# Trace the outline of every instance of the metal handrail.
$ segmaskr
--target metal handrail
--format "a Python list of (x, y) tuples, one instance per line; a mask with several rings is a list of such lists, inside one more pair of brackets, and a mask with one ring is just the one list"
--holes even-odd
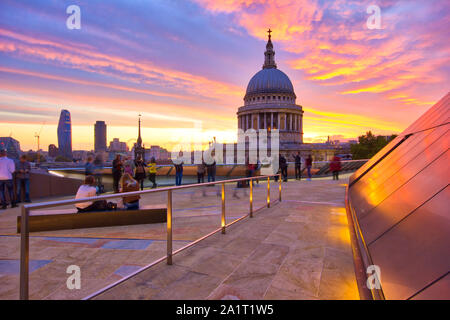
[[(83, 171), (85, 170), (84, 166), (79, 166), (81, 167), (71, 167), (65, 168), (63, 167), (59, 168), (57, 167), (53, 168), (46, 168), (50, 171), (60, 171), (64, 170)], [(216, 164), (217, 167), (226, 166), (243, 166), (247, 164), (243, 163), (222, 163), (220, 164)], [(353, 160), (341, 160), (341, 163), (352, 162), (368, 161), (370, 159), (355, 159), (357, 160), (351, 159)], [(313, 161), (313, 164), (329, 163), (333, 160), (321, 160), (319, 161)], [(157, 168), (173, 167), (173, 164), (159, 164), (161, 165), (156, 165)], [(199, 164), (192, 163), (190, 164), (184, 164), (185, 167), (191, 167), (196, 166)], [(103, 169), (111, 169), (112, 167), (108, 165), (109, 166), (104, 166)], [(295, 161), (287, 161), (288, 164), (295, 164)]]
[[(267, 207), (270, 208), (270, 177), (278, 177), (279, 185), (279, 197), (278, 201), (281, 202), (281, 186), (282, 178), (281, 174), (242, 178), (202, 183), (168, 187), (138, 191), (111, 194), (85, 198), (53, 201), (23, 205), (21, 208), (21, 224), (20, 279), (20, 300), (28, 300), (29, 296), (29, 214), (31, 210), (40, 209), (92, 201), (147, 194), (167, 191), (167, 253), (166, 257), (160, 259), (138, 270), (130, 275), (95, 293), (85, 298), (86, 299), (92, 298), (156, 264), (166, 259), (168, 265), (172, 265), (172, 256), (177, 253), (188, 248), (202, 240), (221, 230), (224, 235), (227, 227), (248, 216), (253, 217), (253, 180), (258, 180), (267, 178)], [(221, 184), (222, 207), (221, 224), (220, 228), (188, 245), (173, 252), (172, 243), (172, 191), (175, 190), (207, 186), (212, 185), (217, 185)], [(225, 184), (249, 180), (250, 189), (249, 202), (250, 210), (248, 214), (233, 221), (226, 225), (225, 212)]]

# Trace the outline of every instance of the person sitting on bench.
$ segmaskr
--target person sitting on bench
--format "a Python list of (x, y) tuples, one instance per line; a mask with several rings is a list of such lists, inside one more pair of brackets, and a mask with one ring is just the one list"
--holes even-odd
[[(80, 186), (74, 199), (86, 198), (91, 197), (95, 197), (97, 193), (97, 190), (95, 186), (95, 178), (91, 175), (87, 175), (84, 181), (84, 184)], [(79, 213), (80, 212), (88, 212), (101, 211), (105, 211), (107, 207), (107, 202), (104, 200), (97, 200), (99, 201), (89, 202), (77, 203), (75, 205)]]
[[(120, 183), (120, 192), (127, 192), (138, 191), (140, 190), (138, 182), (132, 178), (132, 176), (128, 173), (124, 173), (121, 178)], [(139, 208), (139, 202), (140, 196), (136, 195), (134, 196), (123, 197), (123, 203), (126, 209), (129, 210), (138, 210)]]

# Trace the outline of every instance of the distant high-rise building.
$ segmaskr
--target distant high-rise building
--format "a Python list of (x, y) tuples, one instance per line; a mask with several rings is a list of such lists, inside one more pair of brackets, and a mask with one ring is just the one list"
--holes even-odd
[(107, 127), (104, 121), (96, 121), (94, 129), (95, 133), (95, 144), (94, 151), (97, 152), (105, 152), (107, 149)]
[(110, 142), (109, 149), (110, 152), (120, 152), (124, 153), (128, 152), (128, 147), (126, 143), (127, 142), (121, 142), (118, 138), (114, 138), (113, 141)]
[(58, 149), (56, 145), (54, 144), (50, 144), (48, 147), (48, 156), (54, 158), (58, 156)]
[(60, 116), (57, 132), (58, 134), (58, 143), (59, 155), (60, 155), (72, 161), (72, 146), (71, 123), (71, 118), (69, 110), (62, 110)]
[(9, 158), (16, 159), (18, 159), (21, 153), (19, 140), (18, 141), (11, 137), (0, 137), (0, 149), (4, 149), (7, 150), (7, 154)]

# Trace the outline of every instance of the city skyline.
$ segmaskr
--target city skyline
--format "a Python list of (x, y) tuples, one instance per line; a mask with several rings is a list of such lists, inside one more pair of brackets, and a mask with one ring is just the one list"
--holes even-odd
[(377, 134), (398, 133), (422, 114), (448, 90), (445, 85), (449, 77), (445, 17), (450, 8), (446, 2), (378, 1), (381, 11), (381, 29), (369, 30), (366, 26), (368, 1), (352, 4), (307, 1), (267, 3), (257, 1), (218, 1), (199, 0), (174, 3), (153, 1), (136, 6), (120, 1), (110, 2), (106, 14), (101, 4), (79, 3), (82, 15), (80, 31), (66, 29), (68, 2), (1, 2), (0, 53), (3, 63), (0, 68), (1, 100), (0, 114), (1, 136), (11, 136), (20, 141), (23, 150), (36, 149), (35, 134), (45, 122), (41, 134), (41, 146), (58, 143), (56, 135), (59, 111), (69, 109), (72, 117), (72, 149), (77, 150), (94, 150), (94, 122), (100, 119), (108, 123), (108, 137), (127, 142), (130, 148), (137, 137), (136, 118), (142, 113), (142, 139), (146, 146), (157, 144), (167, 148), (180, 136), (193, 135), (199, 122), (204, 133), (202, 139), (204, 143), (215, 137), (222, 142), (235, 142), (237, 129), (236, 112), (243, 103), (246, 85), (255, 72), (261, 68), (267, 28), (271, 27), (273, 40), (277, 48), (277, 64), (292, 80), (297, 96), (297, 102), (304, 107), (304, 142), (325, 141), (328, 135), (336, 139), (352, 139), (370, 130)]

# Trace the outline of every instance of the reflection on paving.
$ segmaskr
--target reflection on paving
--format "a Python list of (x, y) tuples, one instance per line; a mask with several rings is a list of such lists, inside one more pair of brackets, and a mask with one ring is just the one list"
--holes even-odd
[[(344, 207), (344, 184), (326, 180), (307, 182), (289, 182), (283, 186), (283, 202), (258, 212), (253, 219), (247, 218), (229, 228), (226, 235), (216, 234), (174, 257), (174, 265), (168, 266), (163, 263), (157, 265), (104, 294), (101, 298), (134, 299), (214, 299), (219, 298), (264, 299), (346, 299), (358, 298)], [(30, 241), (30, 299), (80, 299), (122, 278), (166, 254), (166, 241), (165, 224), (157, 224), (31, 233)], [(220, 227), (221, 201), (214, 186), (187, 192), (174, 192), (173, 246), (175, 250)], [(20, 209), (9, 209), (0, 213), (0, 299), (17, 299), (19, 292), (18, 273), (19, 269), (20, 238), (15, 232), (16, 216), (20, 213)], [(233, 197), (233, 186), (226, 186), (227, 222), (248, 213), (248, 200), (245, 196), (245, 190), (238, 190), (237, 197)], [(69, 275), (66, 271), (69, 265), (78, 265), (81, 270), (81, 290), (67, 290), (66, 281)], [(266, 200), (266, 184), (262, 182), (254, 188), (254, 208), (262, 207)], [(142, 198), (143, 204), (161, 204), (166, 202), (165, 193)], [(278, 196), (278, 188), (272, 187), (271, 198), (275, 200)]]

